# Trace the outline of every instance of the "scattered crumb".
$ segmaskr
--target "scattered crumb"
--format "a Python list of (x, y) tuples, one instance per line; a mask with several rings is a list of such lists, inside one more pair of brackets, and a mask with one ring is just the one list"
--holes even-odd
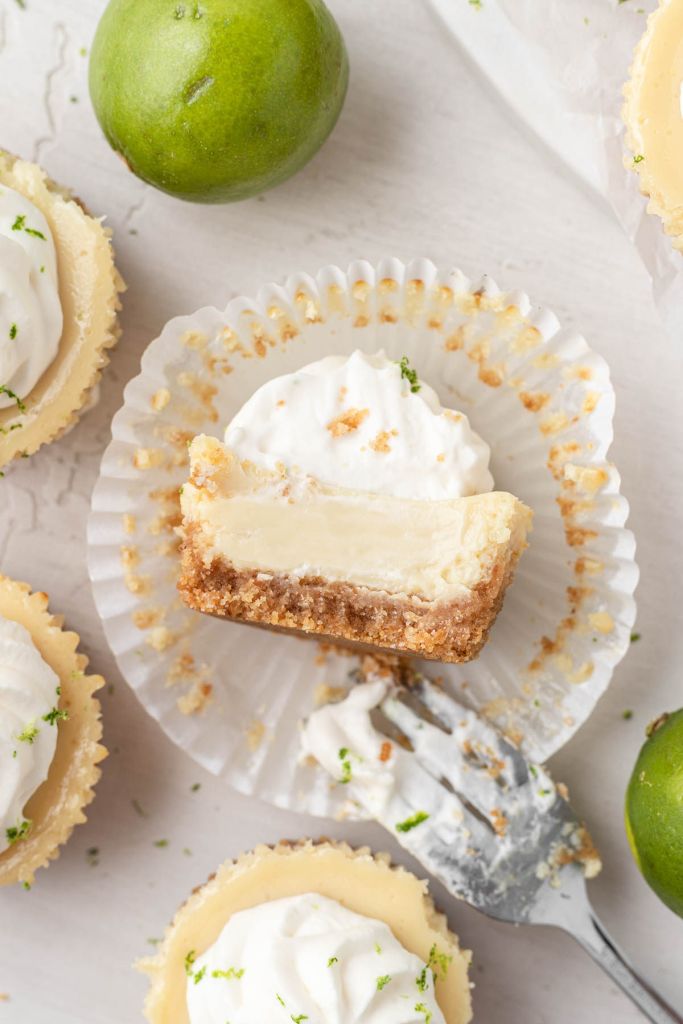
[(641, 638), (641, 634), (637, 632), (633, 632), (630, 636), (630, 643), (634, 643), (638, 642)]
[(390, 441), (392, 436), (397, 436), (398, 432), (394, 429), (390, 431), (380, 431), (374, 439), (374, 440), (369, 443), (369, 447), (379, 453), (387, 453), (391, 451)]
[(611, 615), (605, 611), (592, 613), (588, 616), (588, 620), (591, 627), (598, 632), (606, 635), (613, 632), (615, 624)]
[(144, 817), (148, 817), (147, 813), (142, 807), (140, 803), (137, 799), (132, 799), (131, 804), (133, 808), (139, 816)]
[[(317, 707), (333, 702), (341, 700), (347, 693), (346, 688), (339, 686), (333, 686), (323, 683), (316, 686), (314, 693), (314, 705)], [(316, 659), (316, 663), (323, 656), (319, 655)]]
[(141, 630), (147, 630), (159, 624), (162, 620), (165, 614), (164, 610), (160, 608), (137, 609), (132, 615), (132, 620), (135, 626)]
[(331, 434), (335, 438), (343, 436), (359, 428), (362, 423), (369, 414), (369, 409), (350, 409), (330, 421), (327, 425), (327, 429)]
[(198, 792), (201, 787), (201, 783), (194, 783), (190, 788), (191, 792)]
[(161, 388), (152, 396), (151, 401), (152, 408), (157, 412), (161, 411), (167, 407), (170, 401), (171, 397), (170, 391), (166, 388)]
[(162, 461), (162, 453), (159, 449), (147, 448), (138, 448), (135, 452), (132, 459), (133, 464), (136, 469), (145, 470), (158, 466)]
[(154, 841), (153, 845), (157, 848), (164, 848), (168, 847), (169, 843), (169, 839), (159, 839)]
[(508, 826), (508, 820), (501, 810), (498, 808), (493, 808), (490, 814), (492, 821), (494, 830), (498, 836), (502, 838), (506, 835)]
[(625, 709), (622, 713), (622, 719), (627, 720), (628, 720), (632, 719), (634, 714), (633, 710), (629, 709)]
[(392, 750), (392, 744), (388, 741), (384, 741), (382, 744), (379, 757), (380, 762), (387, 762), (391, 758)]
[(122, 523), (124, 531), (126, 534), (130, 535), (134, 533), (136, 529), (137, 525), (136, 517), (131, 514), (124, 514), (122, 518)]
[(188, 716), (202, 712), (206, 707), (212, 698), (213, 687), (211, 683), (201, 681), (197, 680), (186, 694), (179, 698), (177, 702), (177, 706), (181, 713)]
[(151, 631), (147, 638), (147, 642), (151, 648), (160, 653), (166, 650), (174, 644), (178, 639), (177, 635), (165, 626), (158, 626)]
[(99, 852), (100, 852), (98, 847), (90, 847), (86, 852), (86, 859), (90, 867), (96, 867), (99, 863)]
[(254, 753), (261, 745), (266, 733), (266, 726), (261, 720), (255, 719), (245, 731), (245, 735), (249, 749)]

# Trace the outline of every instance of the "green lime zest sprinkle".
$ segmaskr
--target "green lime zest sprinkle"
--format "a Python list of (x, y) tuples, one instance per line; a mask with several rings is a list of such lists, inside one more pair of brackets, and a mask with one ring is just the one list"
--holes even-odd
[(427, 965), (432, 971), (436, 979), (439, 975), (445, 978), (453, 958), (452, 955), (446, 954), (439, 950), (435, 943), (431, 948)]
[(153, 845), (157, 848), (166, 848), (169, 844), (169, 840), (163, 838), (154, 841)]
[(219, 969), (212, 971), (211, 977), (229, 980), (235, 979), (238, 980), (244, 976), (245, 972), (245, 968), (237, 969), (233, 967), (230, 967), (226, 970), (221, 970)]
[(391, 975), (384, 975), (376, 978), (376, 985), (377, 991), (382, 991), (391, 980)]
[[(643, 154), (638, 154), (633, 157), (633, 165), (637, 165), (642, 162), (645, 158)], [(620, 0), (621, 3), (624, 0)]]
[(427, 990), (427, 973), (428, 967), (425, 965), (416, 979), (416, 985), (419, 991), (423, 993)]
[(410, 365), (409, 362), (408, 357), (404, 355), (401, 359), (399, 363), (401, 378), (406, 379), (410, 385), (410, 390), (412, 393), (416, 393), (420, 391), (421, 387), (417, 373)]
[(18, 741), (32, 744), (40, 731), (39, 727), (34, 722), (28, 724), (17, 737)]
[(634, 643), (638, 642), (641, 638), (641, 634), (637, 632), (633, 632), (630, 636), (630, 643)]
[(415, 1005), (414, 1009), (416, 1013), (424, 1014), (425, 1018), (425, 1024), (429, 1024), (432, 1020), (433, 1016), (432, 1012), (425, 1004), (420, 1002)]
[(0, 385), (0, 394), (4, 394), (8, 397), (16, 402), (17, 408), (20, 413), (26, 413), (26, 406), (16, 393), (10, 389), (7, 385)]
[(379, 956), (382, 952), (382, 948), (380, 944), (379, 943), (375, 943), (374, 948), (375, 951)]
[(44, 721), (51, 725), (55, 725), (58, 720), (66, 720), (69, 718), (69, 714), (68, 710), (55, 707), (49, 712), (42, 716), (43, 720)]
[(625, 709), (622, 713), (622, 718), (625, 720), (629, 720), (633, 718), (633, 714), (634, 714), (633, 710), (629, 709)]
[(18, 328), (16, 323), (12, 323), (9, 330), (9, 336), (10, 340), (15, 340), (18, 332)]
[(338, 963), (338, 958), (335, 956), (333, 956), (328, 959), (327, 963), (327, 967), (329, 968), (335, 964)]
[(195, 985), (202, 981), (206, 974), (207, 968), (205, 964), (199, 971), (195, 972), (193, 977), (193, 981)]
[(300, 1024), (304, 1021), (309, 1020), (309, 1017), (305, 1014), (296, 1015), (292, 1014), (290, 1018), (293, 1024)]
[(12, 231), (19, 231), (24, 229), (26, 219), (25, 215), (17, 215), (17, 216), (12, 226)]
[(275, 993), (277, 1001), (284, 1007), (285, 1003), (281, 996), (277, 993)]
[(402, 822), (397, 823), (395, 827), (397, 832), (404, 833), (409, 832), (427, 820), (430, 816), (427, 812), (419, 811), (406, 819)]
[(342, 747), (338, 752), (338, 756), (341, 763), (342, 775), (339, 781), (343, 784), (346, 784), (350, 782), (352, 777), (352, 768), (348, 748)]
[(192, 976), (194, 972), (193, 967), (196, 960), (196, 952), (194, 949), (189, 951), (186, 955), (184, 960), (184, 964), (185, 972), (187, 976)]
[(17, 826), (10, 827), (5, 829), (6, 841), (10, 846), (24, 839), (28, 836), (32, 825), (32, 821), (28, 819), (25, 819)]

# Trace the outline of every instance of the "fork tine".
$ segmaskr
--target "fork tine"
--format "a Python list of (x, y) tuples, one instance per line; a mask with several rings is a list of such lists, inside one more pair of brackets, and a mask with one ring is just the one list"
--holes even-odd
[(444, 778), (464, 805), (469, 805), (482, 815), (492, 829), (502, 829), (503, 816), (500, 809), (502, 796), (501, 788), (487, 765), (475, 763), (466, 756), (465, 751), (455, 736), (448, 734), (420, 718), (414, 711), (393, 695), (382, 701), (382, 710), (386, 716), (410, 741), (415, 752), (415, 757), (431, 776), (439, 782)]

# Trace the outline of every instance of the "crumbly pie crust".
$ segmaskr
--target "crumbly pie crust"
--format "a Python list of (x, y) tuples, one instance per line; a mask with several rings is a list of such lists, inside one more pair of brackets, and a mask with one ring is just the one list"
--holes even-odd
[(62, 618), (49, 613), (47, 594), (32, 593), (29, 586), (0, 575), (0, 616), (19, 622), (28, 630), (38, 650), (60, 679), (61, 691), (58, 708), (68, 710), (68, 718), (57, 721), (58, 736), (56, 750), (47, 779), (36, 791), (26, 806), (25, 815), (32, 823), (29, 834), (0, 854), (0, 886), (18, 882), (31, 885), (36, 870), (45, 866), (59, 855), (59, 848), (69, 837), (75, 825), (86, 821), (84, 809), (94, 797), (93, 788), (101, 773), (98, 764), (108, 753), (99, 741), (102, 734), (99, 701), (92, 695), (105, 683), (101, 676), (86, 674), (88, 659), (78, 651), (79, 636), (62, 628)]
[(506, 589), (512, 580), (521, 551), (509, 548), (502, 552), (479, 583), (463, 598), (433, 603), (416, 596), (390, 594), (318, 577), (295, 577), (252, 570), (238, 570), (226, 560), (211, 557), (203, 550), (201, 534), (193, 523), (184, 526), (179, 589), (189, 607), (215, 616), (316, 637), (321, 640), (341, 640), (370, 649), (386, 649), (415, 654), (427, 659), (453, 663), (469, 661), (479, 653), (502, 605)]
[(472, 1019), (468, 970), (471, 954), (461, 950), (456, 937), (448, 930), (446, 917), (436, 911), (425, 883), (401, 867), (392, 865), (387, 855), (374, 855), (366, 848), (355, 850), (343, 843), (302, 841), (294, 843), (281, 843), (273, 848), (262, 846), (224, 865), (177, 911), (156, 956), (140, 961), (138, 965), (149, 977), (151, 985), (145, 1004), (145, 1014), (150, 1024), (187, 1024), (185, 958), (192, 949), (199, 956), (214, 943), (231, 914), (264, 902), (312, 891), (337, 901), (350, 910), (385, 922), (405, 948), (427, 961), (433, 946), (452, 958), (445, 976), (436, 978), (436, 997), (448, 1024), (465, 1024)]
[(126, 288), (115, 267), (110, 231), (94, 218), (62, 187), (49, 180), (40, 167), (0, 151), (0, 183), (16, 190), (32, 201), (44, 214), (53, 233), (57, 253), (60, 294), (64, 317), (64, 327), (57, 356), (23, 403), (25, 411), (15, 406), (0, 410), (0, 468), (16, 457), (33, 454), (40, 446), (59, 438), (94, 401), (96, 387), (103, 368), (108, 362), (107, 350), (115, 344), (119, 335), (117, 313), (120, 308), (119, 294)]
[(649, 16), (646, 30), (635, 51), (628, 81), (624, 89), (625, 101), (623, 116), (627, 131), (626, 139), (632, 154), (626, 163), (639, 174), (641, 191), (649, 197), (648, 211), (657, 215), (662, 219), (666, 232), (672, 236), (674, 248), (683, 249), (683, 118), (681, 110), (681, 86), (683, 79), (683, 59), (679, 43), (683, 30), (683, 2), (679, 0), (660, 0), (660, 5)]

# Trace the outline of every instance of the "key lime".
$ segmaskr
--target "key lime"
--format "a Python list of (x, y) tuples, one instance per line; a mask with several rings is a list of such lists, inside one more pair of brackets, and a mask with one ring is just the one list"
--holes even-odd
[(683, 708), (677, 712), (663, 715), (650, 726), (647, 739), (641, 750), (630, 780), (626, 797), (626, 830), (635, 859), (645, 879), (667, 906), (683, 918)]
[(213, 203), (241, 200), (272, 188), (299, 170), (316, 152), (334, 127), (344, 102), (348, 79), (348, 58), (339, 28), (322, 0), (111, 0), (101, 19), (92, 45), (89, 71), (91, 96), (98, 120), (109, 142), (136, 175), (162, 190), (186, 200)]

